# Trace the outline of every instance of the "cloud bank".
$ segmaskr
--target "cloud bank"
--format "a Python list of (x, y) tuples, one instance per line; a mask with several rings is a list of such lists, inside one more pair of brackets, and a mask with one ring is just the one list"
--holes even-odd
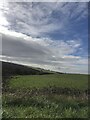
[[(10, 3), (0, 4), (0, 32), (2, 35), (2, 54), (0, 57), (3, 60), (31, 66), (39, 67), (52, 70), (61, 72), (76, 73), (88, 73), (88, 59), (87, 57), (83, 55), (83, 58), (81, 54), (86, 54), (86, 52), (83, 46), (82, 47), (82, 43), (85, 43), (82, 39), (81, 37), (76, 37), (76, 40), (74, 36), (78, 36), (77, 33), (78, 35), (77, 29), (73, 28), (77, 25), (77, 26), (81, 23), (82, 23), (80, 27), (82, 27), (78, 31), (82, 30), (83, 23), (82, 20), (84, 21), (87, 17), (87, 10), (88, 12), (87, 6), (88, 4), (84, 2), (85, 3), (66, 3), (62, 2), (62, 3), (57, 2), (53, 3), (41, 2), (33, 2), (29, 3), (25, 2), (12, 2), (14, 3)], [(58, 40), (54, 38), (57, 36), (51, 37), (50, 34), (54, 35), (54, 33), (58, 33), (59, 35)], [(62, 39), (60, 35), (63, 35), (63, 38), (66, 35), (65, 39)], [(85, 32), (84, 30), (84, 32), (80, 32), (80, 35)], [(67, 37), (68, 33), (70, 37)], [(73, 31), (74, 35), (72, 33)], [(74, 26), (72, 25), (75, 24)], [(85, 36), (84, 37), (86, 40)]]
[(74, 56), (73, 53), (77, 51), (80, 51), (80, 45), (81, 45), (80, 41), (76, 40), (68, 40), (67, 42), (62, 40), (60, 40), (56, 42), (50, 39), (42, 38), (43, 39), (38, 38), (26, 37), (26, 34), (24, 38), (9, 36), (11, 35), (4, 35), (3, 33), (2, 40), (2, 48), (3, 46), (2, 53), (3, 54), (2, 59), (5, 61), (12, 61), (14, 62), (23, 64), (36, 67), (40, 67), (43, 68), (57, 71), (61, 72), (78, 73), (87, 73), (88, 66), (87, 64), (88, 62), (86, 58), (83, 58), (79, 56)]

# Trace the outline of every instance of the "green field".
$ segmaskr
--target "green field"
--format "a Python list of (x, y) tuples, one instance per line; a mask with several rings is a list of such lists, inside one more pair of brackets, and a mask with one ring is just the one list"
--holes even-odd
[(33, 88), (33, 87), (37, 88), (41, 88), (49, 86), (53, 86), (65, 88), (67, 87), (68, 88), (72, 88), (84, 90), (87, 89), (88, 85), (88, 76), (86, 75), (79, 75), (75, 74), (77, 75), (72, 74), (68, 75), (69, 74), (52, 74), (50, 75), (29, 75), (19, 76), (15, 77), (10, 80), (9, 85), (13, 88), (24, 88), (22, 87), (27, 88)]
[(39, 75), (23, 75), (15, 76), (7, 80), (7, 83), (3, 91), (3, 118), (88, 118), (88, 99), (87, 95), (88, 85), (88, 77), (87, 75), (71, 74), (59, 74), (55, 73), (57, 74)]

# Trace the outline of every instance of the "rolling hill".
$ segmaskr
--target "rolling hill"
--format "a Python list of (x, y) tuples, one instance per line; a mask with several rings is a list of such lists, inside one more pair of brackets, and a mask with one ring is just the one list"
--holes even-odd
[[(38, 120), (41, 118), (54, 118), (52, 119), (61, 118), (88, 118), (88, 75), (72, 74), (63, 74), (42, 69), (38, 68), (30, 67), (25, 66), (7, 62), (2, 62), (2, 72), (3, 76), (2, 85), (2, 108), (3, 112), (2, 117), (5, 118), (39, 118)], [(52, 74), (49, 73), (54, 73)]]
[(51, 74), (51, 72), (43, 70), (44, 69), (39, 69), (31, 67), (26, 66), (13, 63), (7, 62), (3, 62), (2, 60), (2, 76), (6, 76), (17, 75), (40, 75), (47, 74)]

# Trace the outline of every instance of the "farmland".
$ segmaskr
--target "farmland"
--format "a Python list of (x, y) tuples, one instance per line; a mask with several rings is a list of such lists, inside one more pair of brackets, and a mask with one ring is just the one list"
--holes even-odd
[(17, 75), (9, 76), (8, 79), (5, 79), (6, 81), (3, 87), (3, 112), (3, 118), (88, 118), (88, 77), (87, 75), (73, 74), (66, 74), (52, 73), (54, 74), (32, 75)]
[(33, 87), (37, 88), (41, 88), (45, 87), (54, 86), (63, 88), (67, 88), (65, 87), (70, 88), (80, 89), (84, 90), (87, 89), (88, 81), (87, 82), (88, 78), (88, 76), (87, 75), (67, 74), (53, 74), (49, 75), (26, 75), (13, 77), (10, 81), (9, 84), (12, 88), (24, 88), (22, 87), (27, 88), (33, 88)]
[[(39, 118), (37, 117), (44, 118), (62, 118), (66, 117), (67, 118), (72, 117), (76, 118), (74, 117), (87, 117), (88, 115), (88, 102), (86, 90), (87, 90), (87, 80), (86, 81), (85, 78), (87, 79), (87, 76), (84, 76), (82, 77), (79, 75), (77, 75), (77, 79), (75, 80), (73, 80), (74, 75), (60, 75), (56, 74), (58, 75), (45, 75), (39, 76), (41, 75), (35, 76), (31, 75), (29, 76), (16, 76), (10, 80), (9, 79), (7, 91), (6, 90), (3, 94), (3, 117), (9, 117), (26, 118), (24, 117), (33, 118)], [(82, 81), (80, 80), (79, 82), (78, 77), (80, 78), (81, 77), (82, 79)], [(71, 78), (73, 79), (68, 79)], [(61, 82), (60, 80), (61, 78)]]

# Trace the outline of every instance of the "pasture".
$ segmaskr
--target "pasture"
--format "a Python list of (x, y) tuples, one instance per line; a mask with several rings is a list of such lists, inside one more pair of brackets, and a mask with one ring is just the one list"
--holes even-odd
[(54, 73), (56, 74), (38, 75), (22, 75), (14, 76), (8, 79), (6, 85), (6, 86), (3, 91), (3, 118), (88, 118), (88, 77), (87, 75), (71, 74), (62, 74)]

